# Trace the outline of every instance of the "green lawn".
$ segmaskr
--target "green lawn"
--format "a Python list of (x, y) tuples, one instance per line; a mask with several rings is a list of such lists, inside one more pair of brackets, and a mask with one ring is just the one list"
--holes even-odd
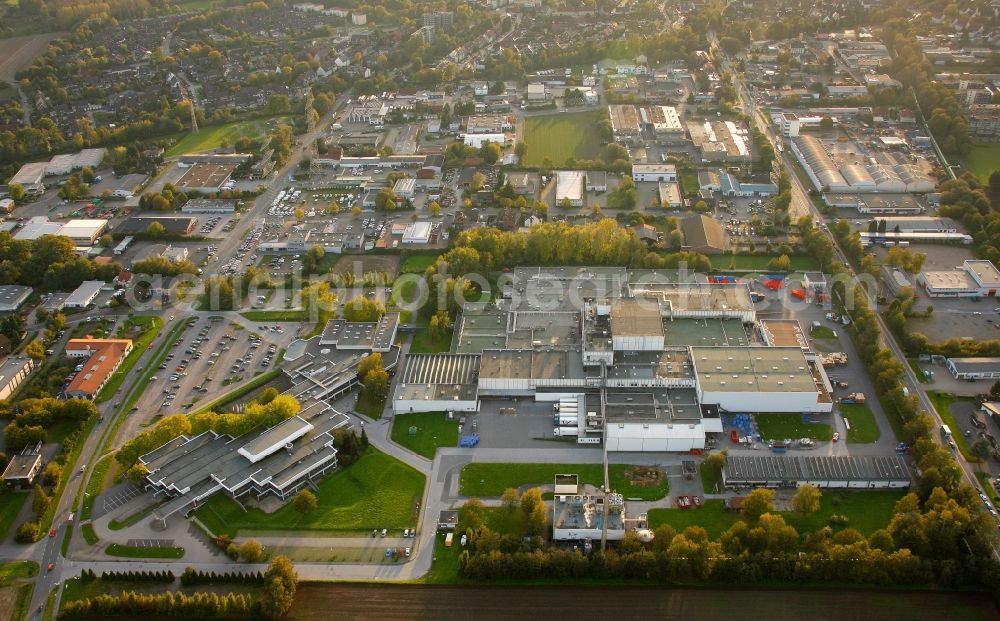
[(231, 145), (242, 137), (256, 138), (269, 132), (276, 124), (268, 125), (268, 121), (275, 120), (291, 124), (292, 120), (287, 116), (274, 117), (232, 122), (220, 125), (201, 127), (199, 133), (188, 133), (168, 150), (167, 156), (174, 156), (197, 152), (212, 150), (221, 146), (224, 139), (228, 139)]
[(240, 312), (241, 316), (251, 321), (290, 321), (299, 322), (309, 320), (309, 313), (305, 310), (300, 309), (298, 310), (255, 310)]
[(972, 454), (966, 438), (961, 431), (969, 425), (959, 425), (949, 407), (954, 403), (963, 401), (974, 402), (972, 397), (959, 397), (953, 394), (933, 391), (927, 391), (928, 396), (944, 423), (949, 426), (952, 432), (952, 436), (960, 452), (967, 461), (979, 463), (980, 459)]
[(841, 404), (839, 408), (842, 416), (850, 422), (850, 429), (847, 434), (847, 442), (855, 444), (861, 444), (874, 443), (880, 439), (880, 431), (872, 411), (866, 404)]
[(9, 586), (19, 579), (24, 579), (31, 578), (37, 575), (39, 570), (39, 565), (33, 561), (13, 561), (11, 562), (0, 562), (0, 586)]
[[(425, 413), (401, 414), (394, 416), (391, 434), (392, 441), (418, 454), (433, 460), (436, 452), (437, 447), (457, 447), (459, 434), (458, 427), (458, 419), (448, 421), (446, 412), (427, 412)], [(412, 436), (409, 432), (411, 427), (415, 427), (416, 431)]]
[(413, 335), (409, 351), (411, 353), (431, 353), (446, 352), (450, 349), (452, 337), (452, 332), (450, 331), (442, 337), (436, 339), (432, 337), (429, 330), (425, 328), (416, 331)]
[(799, 414), (771, 413), (762, 413), (755, 416), (761, 437), (765, 440), (776, 440), (810, 438), (821, 441), (828, 441), (832, 439), (832, 427), (826, 423), (803, 422), (803, 416)]
[(698, 173), (694, 171), (679, 172), (679, 179), (682, 193), (686, 196), (691, 195), (697, 195), (700, 190), (700, 185), (698, 179)]
[(113, 519), (108, 523), (108, 528), (112, 530), (120, 530), (136, 523), (153, 513), (159, 505), (159, 502), (148, 506), (121, 519)]
[(810, 334), (813, 338), (822, 339), (836, 339), (837, 337), (836, 332), (832, 329), (826, 326), (822, 326), (816, 327), (814, 326), (810, 328)]
[(336, 472), (322, 481), (317, 492), (318, 508), (307, 515), (300, 515), (289, 503), (270, 515), (256, 509), (244, 510), (238, 503), (222, 495), (216, 495), (196, 511), (197, 518), (216, 534), (227, 533), (234, 536), (241, 531), (283, 531), (287, 530), (342, 531), (356, 532), (379, 528), (400, 529), (414, 525), (414, 505), (422, 498), (425, 476), (407, 465), (374, 449), (369, 449), (356, 463)]
[(926, 375), (919, 365), (918, 360), (912, 358), (908, 358), (907, 361), (910, 367), (913, 371), (919, 383), (928, 383), (928, 379)]
[(700, 476), (704, 493), (718, 493), (722, 488), (721, 476), (712, 469), (706, 467), (704, 463), (702, 463), (699, 468)]
[(366, 391), (361, 390), (355, 409), (357, 412), (376, 420), (380, 419), (385, 409), (386, 399), (374, 399), (369, 397)]
[(112, 543), (107, 546), (105, 553), (112, 556), (131, 558), (149, 558), (172, 559), (179, 559), (183, 557), (185, 550), (180, 547), (138, 547)]
[[(722, 254), (709, 256), (713, 271), (740, 270), (756, 270), (767, 271), (768, 262), (779, 255), (768, 255)], [(790, 255), (790, 271), (806, 271), (818, 269), (818, 264), (813, 256), (803, 255)]]
[(117, 336), (121, 338), (129, 338), (128, 334), (133, 334), (141, 330), (142, 331), (137, 337), (133, 336), (133, 349), (97, 396), (95, 402), (99, 403), (107, 401), (114, 397), (127, 375), (145, 353), (161, 330), (164, 324), (163, 320), (159, 317), (153, 316), (136, 316), (129, 319), (125, 326), (126, 332)]
[(87, 544), (92, 546), (97, 544), (100, 540), (93, 527), (93, 524), (89, 522), (81, 526), (81, 532)]
[(993, 171), (1000, 169), (1000, 144), (978, 144), (971, 149), (966, 159), (966, 167), (979, 177), (980, 181), (985, 184)]
[(422, 275), (428, 267), (435, 263), (440, 253), (434, 252), (423, 252), (406, 255), (399, 269), (399, 274), (414, 273)]
[[(854, 528), (867, 535), (888, 525), (896, 502), (905, 495), (905, 491), (889, 490), (861, 491), (856, 492), (823, 490), (819, 512), (804, 517), (792, 512), (782, 512), (785, 521), (801, 534), (818, 531), (827, 525), (831, 515), (842, 515), (848, 518), (847, 527)], [(705, 529), (711, 539), (716, 539), (742, 517), (737, 513), (724, 509), (724, 500), (705, 500), (702, 509), (651, 509), (648, 513), (650, 529), (666, 523), (672, 526), (679, 532), (690, 526), (700, 526)], [(844, 527), (833, 527), (837, 530)]]
[[(460, 493), (466, 496), (489, 497), (499, 497), (506, 488), (517, 488), (523, 485), (552, 485), (556, 474), (578, 474), (581, 485), (587, 483), (600, 487), (604, 484), (603, 468), (602, 464), (553, 464), (545, 463), (523, 464), (483, 463), (470, 463), (462, 469), (460, 477)], [(633, 466), (622, 464), (612, 464), (609, 469), (610, 487), (627, 499), (658, 500), (666, 496), (668, 492), (668, 483), (666, 478), (662, 477), (656, 486), (639, 486), (632, 483), (625, 473)]]
[(596, 158), (604, 144), (596, 130), (597, 123), (608, 116), (605, 109), (576, 113), (564, 113), (527, 117), (524, 121), (524, 141), (527, 146), (527, 154), (523, 163), (529, 166), (540, 166), (546, 157), (550, 158), (555, 166), (563, 166), (568, 158), (585, 159), (592, 159)]

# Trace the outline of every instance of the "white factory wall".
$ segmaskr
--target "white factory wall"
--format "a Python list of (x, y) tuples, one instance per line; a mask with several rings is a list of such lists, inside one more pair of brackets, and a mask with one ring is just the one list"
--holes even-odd
[(664, 347), (664, 337), (648, 335), (640, 336), (619, 336), (613, 335), (612, 339), (613, 345), (613, 349), (617, 351), (663, 351)]
[(797, 412), (828, 413), (833, 410), (833, 403), (819, 403), (817, 392), (756, 392), (744, 391), (732, 392), (700, 391), (699, 402), (703, 404), (713, 404), (728, 412)]
[(607, 447), (608, 451), (629, 452), (687, 452), (693, 449), (703, 449), (705, 445), (705, 433), (702, 424), (691, 425), (680, 423), (675, 424), (623, 423), (607, 423)]
[(459, 401), (451, 400), (434, 400), (396, 399), (393, 403), (394, 412), (403, 414), (413, 412), (452, 411), (473, 412), (478, 410), (478, 400)]

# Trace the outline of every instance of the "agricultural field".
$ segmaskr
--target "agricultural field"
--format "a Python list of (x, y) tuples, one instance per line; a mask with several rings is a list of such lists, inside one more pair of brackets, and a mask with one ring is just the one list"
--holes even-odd
[(196, 515), (213, 533), (235, 536), (239, 533), (279, 531), (339, 531), (350, 535), (375, 528), (400, 529), (414, 525), (414, 503), (422, 497), (425, 480), (424, 475), (392, 457), (373, 449), (369, 449), (355, 463), (329, 476), (319, 483), (317, 493), (318, 507), (313, 511), (304, 515), (297, 513), (292, 505), (288, 504), (269, 514), (255, 508), (245, 510), (235, 501), (222, 495), (213, 496), (207, 503), (196, 511)]
[(223, 141), (227, 139), (230, 144), (243, 137), (254, 138), (264, 135), (281, 123), (292, 123), (291, 117), (285, 116), (262, 118), (203, 127), (198, 133), (189, 133), (184, 136), (168, 150), (167, 156), (174, 156), (211, 150), (222, 146)]
[(56, 32), (0, 39), (0, 80), (13, 83), (17, 72), (30, 67), (35, 58), (47, 51), (49, 42), (56, 38), (65, 34)]
[(528, 148), (524, 164), (531, 166), (540, 166), (546, 157), (550, 158), (555, 165), (562, 166), (568, 158), (585, 159), (595, 159), (604, 144), (595, 130), (597, 122), (605, 118), (607, 114), (603, 109), (585, 112), (569, 114), (557, 114), (527, 117), (524, 121), (524, 141)]
[(1000, 144), (978, 144), (973, 147), (966, 158), (965, 166), (979, 178), (982, 183), (986, 183), (991, 173), (996, 170), (1000, 170)]

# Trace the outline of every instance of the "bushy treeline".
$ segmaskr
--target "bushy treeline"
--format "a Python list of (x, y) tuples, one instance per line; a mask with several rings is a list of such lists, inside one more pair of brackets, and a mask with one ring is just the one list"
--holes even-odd
[(191, 595), (169, 592), (157, 594), (142, 594), (130, 591), (117, 595), (101, 594), (94, 597), (67, 602), (57, 616), (60, 621), (84, 618), (101, 618), (115, 616), (138, 616), (216, 618), (246, 618), (254, 615), (254, 604), (250, 595), (230, 593), (223, 595), (216, 593), (196, 593)]
[(27, 445), (47, 441), (47, 430), (58, 420), (68, 420), (78, 427), (83, 425), (90, 417), (96, 414), (97, 410), (93, 402), (83, 399), (64, 400), (52, 398), (22, 399), (10, 411), (14, 419), (4, 430), (5, 446), (11, 450), (18, 450)]
[(81, 571), (80, 578), (85, 581), (93, 581), (98, 579), (105, 580), (134, 581), (142, 581), (171, 583), (176, 579), (172, 571), (129, 571), (125, 572), (121, 571), (104, 571), (99, 576), (91, 569), (85, 569)]
[(211, 585), (237, 583), (242, 584), (264, 584), (265, 580), (263, 572), (237, 572), (239, 571), (221, 573), (212, 571), (208, 572), (197, 570), (188, 565), (180, 577), (181, 584), (186, 587), (207, 584)]
[(270, 427), (298, 413), (301, 407), (296, 399), (289, 395), (279, 395), (266, 404), (254, 403), (250, 405), (241, 413), (218, 413), (210, 411), (195, 413), (190, 415), (178, 414), (164, 418), (154, 427), (145, 431), (123, 445), (116, 455), (116, 459), (123, 468), (130, 468), (139, 457), (181, 435), (198, 435), (210, 430), (220, 434), (227, 434), (237, 437), (260, 426)]

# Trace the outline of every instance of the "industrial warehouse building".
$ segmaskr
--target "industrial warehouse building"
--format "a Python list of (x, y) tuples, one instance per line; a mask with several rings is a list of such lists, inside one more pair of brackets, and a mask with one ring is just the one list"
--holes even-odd
[(878, 153), (874, 156), (866, 157), (859, 153), (846, 150), (835, 152), (818, 137), (811, 135), (801, 135), (791, 139), (791, 149), (817, 191), (833, 193), (925, 193), (934, 191), (935, 182), (915, 164), (890, 153)]
[(771, 455), (756, 456), (730, 455), (722, 471), (723, 484), (727, 487), (745, 488), (754, 487), (796, 487), (808, 484), (821, 488), (875, 489), (884, 488), (908, 488), (912, 480), (905, 459), (899, 456), (810, 456), (806, 457)]
[(918, 284), (931, 298), (954, 298), (967, 297), (976, 298), (996, 296), (1000, 288), (1000, 271), (989, 260), (965, 260), (961, 269), (951, 270), (922, 270), (916, 279)]
[(466, 308), (456, 322), (451, 353), (408, 355), (393, 395), (393, 408), (397, 412), (445, 411), (479, 411), (482, 399), (518, 397), (566, 405), (576, 412), (574, 430), (553, 429), (554, 434), (576, 436), (578, 444), (606, 442), (610, 451), (682, 452), (706, 448), (706, 434), (723, 432), (721, 412), (753, 412), (828, 413), (833, 410), (832, 387), (816, 355), (810, 351), (798, 323), (776, 321), (774, 326), (760, 327), (746, 282), (710, 283), (679, 279), (676, 272), (591, 267), (587, 268), (518, 268), (511, 273), (511, 284), (503, 288), (501, 300), (486, 307)]
[(992, 357), (966, 357), (964, 358), (950, 358), (946, 359), (946, 366), (955, 379), (969, 380), (970, 381), (988, 379), (1000, 379), (1000, 358)]
[(555, 199), (557, 207), (564, 201), (568, 201), (571, 206), (577, 207), (581, 207), (583, 203), (584, 180), (585, 174), (581, 171), (555, 171), (556, 183), (556, 195)]

